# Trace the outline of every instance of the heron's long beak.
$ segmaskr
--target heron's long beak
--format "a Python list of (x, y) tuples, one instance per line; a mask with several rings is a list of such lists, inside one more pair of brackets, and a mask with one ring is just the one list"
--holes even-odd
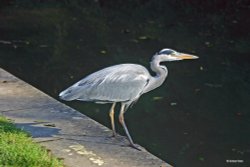
[(194, 55), (182, 53), (179, 53), (181, 54), (177, 56), (180, 57), (182, 59), (198, 59), (199, 57)]

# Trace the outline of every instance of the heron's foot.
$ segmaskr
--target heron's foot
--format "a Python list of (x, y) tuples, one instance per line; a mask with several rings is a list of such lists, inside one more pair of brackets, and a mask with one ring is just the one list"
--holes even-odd
[(115, 133), (113, 133), (111, 137), (117, 138), (117, 134)]
[(129, 146), (139, 151), (143, 151), (142, 150), (139, 145), (132, 143), (131, 142)]

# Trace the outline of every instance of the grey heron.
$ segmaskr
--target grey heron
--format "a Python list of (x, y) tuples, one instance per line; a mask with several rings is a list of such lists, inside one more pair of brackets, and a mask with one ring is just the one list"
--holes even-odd
[(130, 135), (124, 120), (124, 113), (132, 103), (138, 100), (141, 95), (150, 91), (162, 85), (168, 74), (167, 67), (160, 64), (162, 62), (171, 61), (175, 61), (187, 59), (196, 59), (199, 57), (192, 55), (178, 52), (174, 50), (165, 48), (160, 51), (154, 55), (150, 64), (151, 66), (151, 70), (157, 74), (155, 76), (151, 76), (148, 70), (144, 67), (140, 65), (136, 64), (121, 64), (108, 67), (101, 70), (93, 73), (87, 76), (60, 93), (59, 96), (62, 100), (70, 101), (74, 100), (87, 101), (92, 101), (98, 103), (112, 103), (109, 113), (113, 135), (116, 136), (116, 133), (114, 121), (114, 117), (115, 107), (116, 103), (120, 102), (121, 106), (119, 116), (119, 121), (123, 127), (130, 144), (132, 147), (140, 150), (134, 143)]

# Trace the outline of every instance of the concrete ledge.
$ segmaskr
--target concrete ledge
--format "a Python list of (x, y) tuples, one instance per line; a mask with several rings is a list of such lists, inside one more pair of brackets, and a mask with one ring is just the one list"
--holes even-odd
[(17, 126), (31, 133), (34, 140), (47, 148), (56, 156), (64, 159), (64, 165), (71, 167), (96, 167), (96, 166), (111, 167), (170, 167), (170, 165), (146, 151), (138, 151), (132, 148), (127, 147), (128, 143), (124, 136), (119, 136), (115, 138), (110, 137), (112, 133), (111, 130), (73, 109), (61, 103), (21, 80), (17, 78), (0, 68), (0, 114), (1, 114), (13, 120)]

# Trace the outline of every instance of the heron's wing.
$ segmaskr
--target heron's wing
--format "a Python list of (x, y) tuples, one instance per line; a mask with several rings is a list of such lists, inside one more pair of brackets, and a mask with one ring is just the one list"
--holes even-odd
[(138, 98), (149, 81), (150, 75), (146, 69), (142, 66), (133, 64), (122, 64), (120, 65), (112, 66), (96, 72), (92, 74), (81, 80), (66, 90), (64, 91), (68, 92), (68, 97), (79, 100), (88, 101), (107, 102), (132, 101)]

